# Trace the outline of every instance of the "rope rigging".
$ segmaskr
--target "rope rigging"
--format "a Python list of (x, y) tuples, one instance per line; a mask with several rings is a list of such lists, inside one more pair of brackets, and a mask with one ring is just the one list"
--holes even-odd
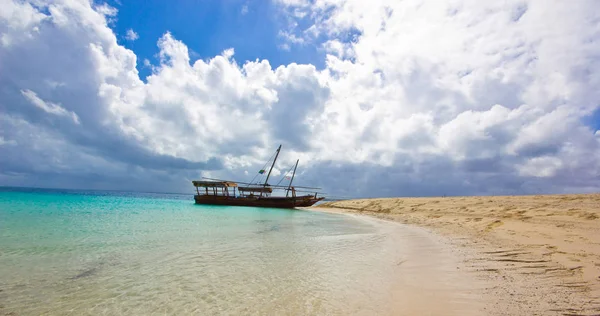
[[(254, 181), (258, 176), (262, 176), (259, 178), (262, 179), (263, 175), (264, 174), (259, 171), (253, 178), (247, 186), (249, 186), (253, 184), (258, 184), (260, 183), (255, 183)], [(274, 157), (277, 153), (274, 153), (267, 161), (260, 170), (264, 171), (268, 165), (269, 163)], [(260, 182), (262, 182), (261, 180)]]
[(283, 176), (276, 185), (277, 186), (283, 181), (294, 167), (292, 167), (286, 171), (283, 175)]

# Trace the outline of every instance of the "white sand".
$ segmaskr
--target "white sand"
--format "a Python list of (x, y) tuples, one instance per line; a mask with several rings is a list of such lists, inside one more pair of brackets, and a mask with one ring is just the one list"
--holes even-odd
[[(484, 314), (499, 315), (600, 315), (600, 194), (583, 195), (507, 196), (485, 197), (405, 198), (351, 200), (327, 203), (309, 209), (362, 214), (427, 228), (452, 240), (453, 244), (464, 249), (464, 261), (459, 268), (467, 271), (485, 284), (481, 291), (485, 306)], [(414, 299), (423, 298), (424, 292), (413, 292)], [(467, 294), (480, 285), (475, 285), (461, 292)], [(399, 310), (400, 315), (407, 311)], [(424, 247), (423, 253), (429, 253)]]

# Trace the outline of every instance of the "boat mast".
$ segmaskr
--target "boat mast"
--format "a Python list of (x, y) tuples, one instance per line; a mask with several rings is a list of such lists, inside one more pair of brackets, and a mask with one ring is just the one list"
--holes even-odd
[(281, 146), (281, 143), (276, 152), (276, 155), (269, 171), (264, 184), (263, 186), (266, 187), (267, 185), (267, 183), (271, 173), (276, 161), (282, 145)]
[(292, 183), (294, 178), (296, 169), (299, 161), (299, 158), (296, 163), (294, 168), (292, 177), (289, 184), (286, 194), (286, 197), (288, 197), (289, 191), (291, 188)]

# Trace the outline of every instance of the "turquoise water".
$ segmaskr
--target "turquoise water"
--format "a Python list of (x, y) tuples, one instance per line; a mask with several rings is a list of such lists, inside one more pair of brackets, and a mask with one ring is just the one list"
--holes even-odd
[(297, 210), (290, 210), (193, 205), (192, 196), (129, 193), (34, 190), (17, 190), (0, 188), (0, 314), (28, 315), (51, 314), (59, 315), (180, 314), (241, 314), (282, 315), (379, 313), (385, 309), (389, 287), (393, 285), (388, 277), (394, 268), (397, 253), (389, 244), (386, 232), (376, 225), (347, 216)]

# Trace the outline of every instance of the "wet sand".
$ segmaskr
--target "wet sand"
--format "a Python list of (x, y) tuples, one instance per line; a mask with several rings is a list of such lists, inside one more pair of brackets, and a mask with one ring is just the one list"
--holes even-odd
[[(325, 203), (308, 209), (335, 212), (363, 214), (414, 226), (423, 227), (449, 239), (453, 245), (464, 251), (455, 257), (462, 260), (459, 267), (480, 282), (461, 292), (468, 296), (472, 289), (481, 285), (481, 301), (484, 305), (483, 314), (498, 315), (600, 315), (600, 194), (578, 195), (503, 196), (481, 197), (399, 198), (350, 200)], [(417, 300), (421, 294), (417, 292), (413, 295)]]
[[(406, 225), (360, 215), (348, 214), (358, 220), (368, 222), (379, 231), (380, 236), (385, 236), (387, 241), (381, 245), (395, 261), (386, 264), (391, 266), (387, 276), (388, 296), (380, 297), (377, 305), (386, 306), (375, 314), (380, 315), (420, 315), (477, 316), (486, 314), (486, 296), (483, 292), (487, 283), (468, 271), (462, 268), (466, 252), (462, 249), (451, 244), (451, 240), (443, 236), (437, 235), (426, 229), (410, 225)], [(375, 267), (366, 265), (363, 273)], [(322, 211), (331, 211), (331, 209), (318, 209)], [(352, 315), (364, 315), (361, 313), (352, 313)]]

